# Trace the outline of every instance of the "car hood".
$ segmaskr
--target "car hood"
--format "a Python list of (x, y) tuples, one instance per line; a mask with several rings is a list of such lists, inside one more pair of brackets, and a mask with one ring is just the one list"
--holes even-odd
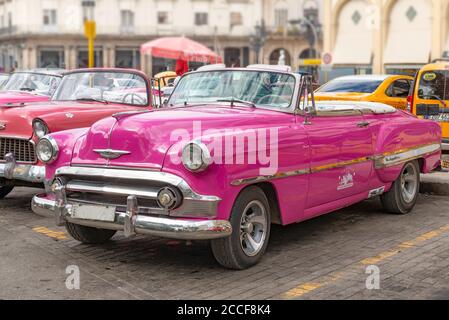
[(323, 93), (319, 92), (315, 93), (315, 99), (319, 101), (330, 100), (347, 100), (358, 101), (363, 100), (369, 97), (372, 94), (366, 93), (347, 92), (329, 93), (325, 93)]
[[(209, 106), (166, 109), (161, 109), (135, 115), (127, 115), (107, 118), (98, 122), (91, 127), (87, 135), (78, 141), (74, 149), (72, 160), (72, 165), (93, 165), (161, 169), (167, 153), (172, 146), (182, 138), (184, 142), (197, 139), (201, 137), (213, 135), (224, 135), (224, 129), (250, 129), (274, 127), (286, 122), (295, 120), (291, 114), (247, 107), (224, 107), (216, 106)], [(97, 152), (107, 149), (127, 153), (114, 160), (107, 160)]]
[(19, 106), (23, 103), (33, 102), (48, 101), (50, 98), (46, 96), (33, 94), (32, 93), (17, 91), (6, 91), (4, 92), (0, 92), (0, 108), (4, 107)]
[(63, 117), (71, 117), (73, 114), (82, 113), (94, 107), (95, 103), (87, 102), (61, 101), (49, 101), (45, 102), (28, 103), (21, 105), (0, 108), (0, 124), (3, 124), (5, 128), (0, 131), (1, 136), (17, 137), (29, 139), (33, 134), (32, 123), (34, 119), (39, 118), (46, 122), (49, 127), (51, 132), (59, 131), (58, 123), (52, 123)]

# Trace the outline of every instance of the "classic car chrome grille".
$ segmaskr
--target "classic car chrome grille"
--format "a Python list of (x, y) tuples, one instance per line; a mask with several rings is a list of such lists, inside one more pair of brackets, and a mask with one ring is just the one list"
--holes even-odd
[(20, 163), (35, 163), (37, 160), (35, 150), (35, 145), (31, 141), (27, 140), (14, 138), (0, 137), (0, 161), (5, 161), (5, 156), (9, 153), (14, 154), (16, 161)]
[(169, 215), (168, 211), (161, 209), (156, 200), (158, 193), (162, 186), (161, 185), (151, 186), (135, 182), (132, 184), (128, 181), (119, 179), (109, 180), (110, 179), (96, 181), (84, 180), (80, 177), (70, 180), (67, 179), (70, 177), (65, 177), (66, 183), (67, 201), (70, 203), (78, 203), (108, 205), (117, 207), (117, 211), (126, 212), (127, 196), (134, 195), (137, 197), (139, 205), (139, 214), (146, 215)]

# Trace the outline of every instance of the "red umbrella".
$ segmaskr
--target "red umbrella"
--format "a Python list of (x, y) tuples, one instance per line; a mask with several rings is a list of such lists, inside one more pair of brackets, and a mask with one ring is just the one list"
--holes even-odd
[(183, 60), (191, 62), (199, 62), (212, 64), (213, 63), (222, 63), (222, 58), (214, 53), (212, 50), (201, 44), (185, 37), (166, 37), (164, 38), (160, 38), (142, 45), (141, 48), (141, 53), (151, 55), (155, 57), (178, 60)]

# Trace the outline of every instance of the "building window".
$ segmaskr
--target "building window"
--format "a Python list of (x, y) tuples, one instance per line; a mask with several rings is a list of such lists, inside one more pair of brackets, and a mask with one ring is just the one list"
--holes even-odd
[(288, 22), (288, 10), (283, 8), (281, 9), (276, 9), (275, 12), (275, 28), (279, 30), (280, 29), (282, 29), (286, 27)]
[(83, 2), (82, 0), (83, 18), (83, 22), (87, 21), (88, 20), (92, 21), (95, 20), (94, 11), (95, 13), (95, 1), (89, 0), (84, 0)]
[(134, 28), (134, 12), (130, 10), (121, 10), (121, 28), (122, 32), (132, 32)]
[[(78, 50), (77, 68), (87, 68), (89, 59), (88, 56), (88, 52), (87, 48), (82, 48)], [(95, 51), (94, 61), (95, 67), (103, 67), (103, 50), (100, 48), (96, 48)]]
[(38, 67), (41, 68), (65, 68), (64, 57), (64, 52), (63, 48), (42, 48), (38, 50)]
[(164, 11), (162, 12), (158, 12), (157, 14), (157, 18), (158, 24), (163, 25), (169, 24), (170, 23), (169, 18), (169, 13)]
[(8, 14), (8, 26), (10, 29), (13, 25), (12, 14), (10, 11)]
[(43, 12), (43, 22), (44, 26), (56, 26), (57, 22), (57, 11), (54, 9), (45, 9)]
[(197, 26), (201, 26), (208, 25), (208, 13), (202, 12), (198, 12), (200, 13), (195, 13), (195, 25)]
[(132, 49), (122, 48), (120, 48), (116, 50), (115, 59), (115, 66), (118, 68), (128, 68), (139, 69), (140, 67), (140, 51), (138, 48)]
[(239, 26), (243, 24), (243, 20), (242, 15), (240, 12), (231, 12), (230, 15), (230, 25), (232, 29), (235, 26)]

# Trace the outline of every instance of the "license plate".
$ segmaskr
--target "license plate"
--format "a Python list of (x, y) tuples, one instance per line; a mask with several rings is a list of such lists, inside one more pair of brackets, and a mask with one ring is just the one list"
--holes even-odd
[(72, 215), (71, 213), (72, 218), (86, 220), (91, 220), (109, 222), (115, 222), (115, 217), (116, 207), (111, 206), (107, 207), (90, 205), (78, 204), (72, 205)]

